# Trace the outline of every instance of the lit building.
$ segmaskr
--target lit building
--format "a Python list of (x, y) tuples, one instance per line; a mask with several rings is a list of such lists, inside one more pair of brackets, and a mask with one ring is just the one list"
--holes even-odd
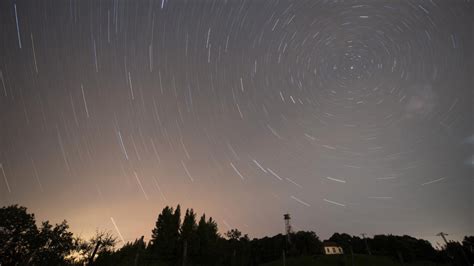
[(324, 250), (324, 254), (328, 255), (332, 255), (343, 254), (343, 250), (341, 246), (336, 243), (332, 242), (324, 242), (323, 245)]

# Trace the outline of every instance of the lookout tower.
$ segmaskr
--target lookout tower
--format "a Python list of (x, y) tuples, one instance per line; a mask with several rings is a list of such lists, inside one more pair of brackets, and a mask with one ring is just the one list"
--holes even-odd
[(290, 238), (290, 234), (292, 230), (290, 222), (291, 219), (289, 214), (287, 213), (288, 214), (284, 214), (285, 228), (285, 232), (287, 239), (287, 241), (290, 245), (291, 241)]

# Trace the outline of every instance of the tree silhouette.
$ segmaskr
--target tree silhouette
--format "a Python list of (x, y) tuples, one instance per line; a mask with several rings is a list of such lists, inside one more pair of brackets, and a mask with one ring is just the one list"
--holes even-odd
[(95, 262), (95, 265), (126, 266), (131, 265), (137, 266), (138, 265), (145, 265), (147, 260), (145, 251), (146, 245), (143, 235), (140, 239), (137, 239), (133, 242), (128, 242), (117, 251), (107, 251), (101, 252)]
[(467, 255), (468, 259), (472, 265), (473, 263), (474, 265), (474, 236), (465, 236), (462, 242), (462, 245), (464, 250)]
[(14, 206), (2, 207), (0, 210), (0, 260), (2, 264), (11, 265), (19, 264), (30, 258), (37, 245), (37, 237), (39, 233), (35, 223), (34, 214), (27, 213), (26, 208), (13, 205)]
[[(342, 247), (345, 252), (347, 252), (350, 250), (351, 244), (354, 251), (359, 249), (359, 247), (356, 248), (352, 245), (355, 245), (355, 243), (353, 243), (353, 238), (351, 235), (344, 233), (341, 234), (336, 232), (329, 238), (329, 241), (334, 242), (338, 244)], [(360, 251), (360, 253), (366, 252), (365, 251), (365, 247), (364, 245)]]
[(155, 227), (152, 231), (152, 234), (150, 242), (149, 251), (152, 257), (158, 258), (165, 261), (172, 262), (176, 261), (178, 257), (177, 253), (178, 249), (179, 234), (180, 226), (180, 208), (179, 204), (174, 212), (172, 208), (167, 206), (163, 209), (162, 213), (159, 215), (155, 225)]
[(43, 222), (38, 235), (39, 244), (35, 252), (30, 261), (32, 264), (41, 265), (59, 265), (64, 263), (69, 255), (76, 247), (73, 236), (73, 233), (68, 231), (69, 226), (65, 220), (64, 221), (54, 226), (50, 225), (48, 221)]
[(117, 242), (117, 238), (109, 232), (103, 231), (96, 231), (95, 235), (88, 240), (84, 240), (80, 238), (75, 239), (77, 247), (77, 251), (80, 255), (83, 262), (90, 264), (92, 264), (96, 257), (103, 253), (111, 252), (116, 244)]
[(240, 238), (242, 234), (238, 229), (232, 229), (228, 231), (225, 234), (226, 237), (231, 241), (238, 241)]
[(314, 232), (308, 231), (299, 231), (293, 234), (292, 233), (292, 237), (296, 251), (298, 255), (310, 255), (321, 254), (322, 250), (322, 244), (318, 237)]
[(236, 264), (236, 260), (237, 250), (239, 246), (239, 240), (242, 234), (238, 229), (231, 229), (225, 233), (225, 236), (228, 238), (232, 252), (231, 261), (231, 265), (235, 265)]
[(188, 254), (188, 245), (192, 248), (191, 254), (195, 256), (197, 247), (196, 242), (197, 238), (197, 232), (196, 215), (192, 209), (187, 209), (184, 217), (180, 232), (180, 239), (182, 243), (183, 254), (182, 257), (183, 262), (183, 266), (186, 265), (187, 258)]
[(72, 233), (68, 231), (69, 227), (65, 221), (52, 227), (48, 221), (43, 222), (39, 230), (35, 222), (34, 214), (28, 214), (26, 208), (16, 205), (0, 208), (0, 265), (57, 265), (66, 264), (68, 257), (75, 249), (75, 245)]
[(197, 229), (198, 245), (198, 256), (197, 260), (199, 263), (212, 265), (216, 260), (216, 256), (219, 252), (217, 247), (219, 238), (217, 223), (210, 217), (206, 222), (206, 217), (204, 213), (200, 218)]

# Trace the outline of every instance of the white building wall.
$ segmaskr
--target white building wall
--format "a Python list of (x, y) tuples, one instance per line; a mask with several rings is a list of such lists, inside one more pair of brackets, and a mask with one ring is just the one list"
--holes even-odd
[(326, 246), (328, 247), (324, 247), (325, 251), (325, 254), (329, 255), (338, 254), (343, 254), (343, 251), (341, 247), (333, 246)]

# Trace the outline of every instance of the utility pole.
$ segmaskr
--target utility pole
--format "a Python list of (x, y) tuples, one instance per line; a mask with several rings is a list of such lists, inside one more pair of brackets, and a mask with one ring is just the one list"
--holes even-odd
[(282, 253), (283, 257), (283, 266), (286, 266), (286, 261), (285, 250), (283, 250), (283, 255)]
[(353, 251), (352, 242), (353, 241), (349, 240), (350, 244), (351, 259), (351, 266), (354, 266), (354, 255)]
[[(448, 248), (447, 250), (448, 244), (448, 240), (447, 242), (446, 236), (448, 236), (448, 234), (443, 232), (441, 232), (436, 235), (436, 236), (440, 236), (444, 241), (446, 245), (446, 251), (448, 254), (448, 256), (452, 256), (452, 259), (455, 259), (454, 256), (453, 256), (448, 253)], [(459, 248), (465, 262), (468, 266), (470, 265), (469, 261), (461, 245)]]
[(443, 232), (438, 233), (436, 236), (440, 236), (444, 241), (447, 247), (448, 244), (448, 240), (447, 242), (446, 236), (448, 236), (448, 234)]
[(445, 244), (445, 249), (446, 253), (451, 260), (455, 259), (454, 258), (448, 251), (447, 246), (448, 248), (448, 242), (446, 238), (447, 235), (449, 235), (443, 232), (441, 232), (436, 235), (437, 236), (439, 236), (444, 240)]
[(368, 255), (372, 255), (369, 247), (367, 241), (366, 237), (366, 233), (363, 233), (361, 234), (364, 240), (364, 241)]

